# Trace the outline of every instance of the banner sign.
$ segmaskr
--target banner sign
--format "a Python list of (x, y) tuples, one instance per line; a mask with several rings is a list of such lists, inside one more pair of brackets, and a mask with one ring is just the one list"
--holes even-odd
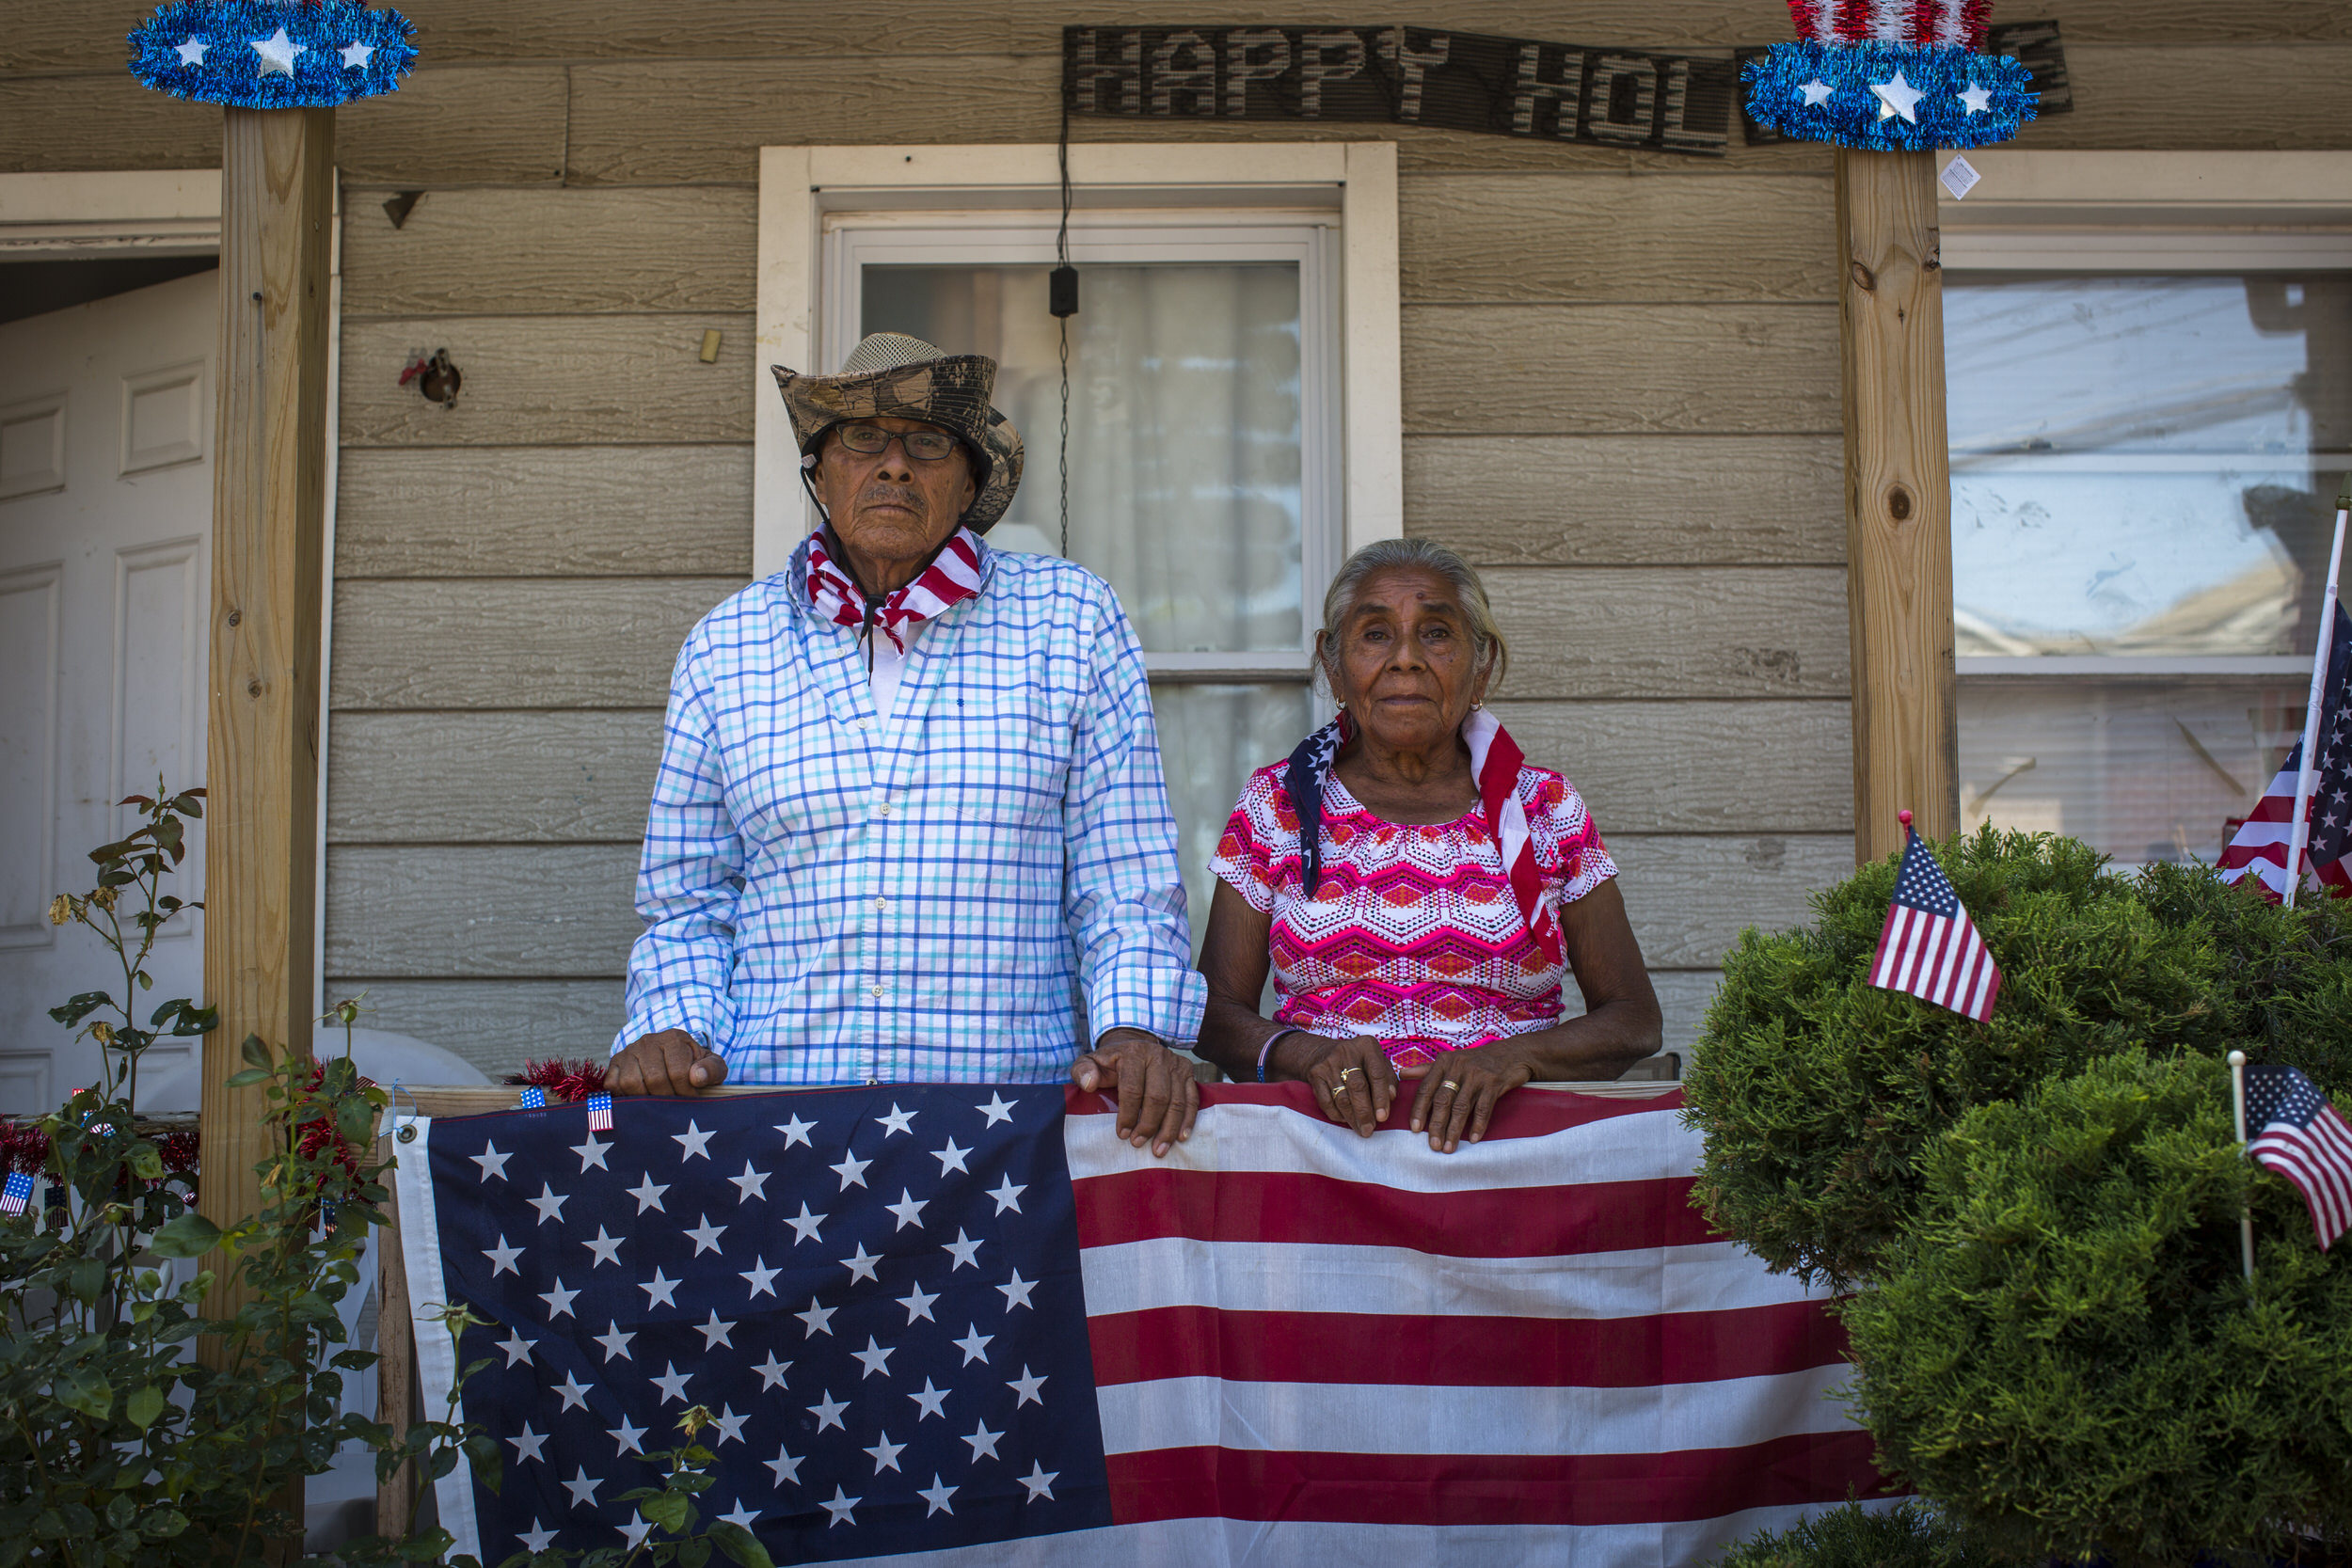
[(1417, 27), (1392, 26), (1065, 27), (1065, 103), (1073, 114), (1159, 119), (1384, 122), (1710, 156), (1725, 152), (1738, 90), (1735, 60), (1571, 45)]

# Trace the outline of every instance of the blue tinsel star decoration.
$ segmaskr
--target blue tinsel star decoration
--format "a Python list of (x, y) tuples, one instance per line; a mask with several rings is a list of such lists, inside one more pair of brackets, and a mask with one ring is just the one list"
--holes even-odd
[(324, 107), (395, 90), (416, 58), (411, 24), (396, 11), (371, 8), (355, 0), (178, 0), (161, 7), (128, 38), (134, 53), (128, 69), (148, 86), (184, 99), (252, 108)]
[(1872, 41), (1839, 45), (1796, 42), (1773, 45), (1767, 57), (1751, 61), (1742, 69), (1751, 117), (1788, 137), (1870, 150), (1912, 150), (1976, 148), (2009, 140), (2037, 111), (2027, 69), (2013, 57), (1983, 55), (1963, 47), (1917, 48)]

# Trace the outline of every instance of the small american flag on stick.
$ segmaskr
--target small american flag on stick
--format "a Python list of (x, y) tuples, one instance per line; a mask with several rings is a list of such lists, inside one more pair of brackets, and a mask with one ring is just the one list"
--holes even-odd
[(2002, 978), (1999, 970), (1944, 872), (1912, 826), (1913, 813), (1899, 813), (1908, 837), (1893, 897), (1870, 973), (1871, 985), (1910, 994), (1979, 1022), (1990, 1018)]
[(2325, 1251), (2352, 1223), (2352, 1129), (2301, 1070), (2281, 1065), (2249, 1066), (2245, 1070), (2249, 1127), (2260, 1129), (2248, 1145), (2249, 1155), (2294, 1183), (2306, 1198), (2319, 1245)]

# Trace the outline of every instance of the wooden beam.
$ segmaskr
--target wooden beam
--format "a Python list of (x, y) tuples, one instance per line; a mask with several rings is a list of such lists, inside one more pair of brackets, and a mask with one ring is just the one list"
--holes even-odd
[[(225, 110), (219, 396), (215, 440), (214, 578), (211, 612), (204, 989), (221, 1022), (203, 1043), (200, 1126), (204, 1150), (200, 1211), (223, 1227), (259, 1209), (262, 1192), (252, 1166), (266, 1153), (260, 1093), (225, 1086), (242, 1068), (240, 1042), (256, 1034), (276, 1052), (310, 1055), (311, 1032), (330, 226), (335, 185), (333, 110)], [(223, 1271), (203, 1305), (207, 1316), (233, 1313), (243, 1298)]]
[(1903, 844), (1898, 811), (1910, 808), (1923, 835), (1936, 838), (1954, 831), (1959, 818), (1949, 488), (1938, 220), (1933, 154), (1839, 150), (1836, 156), (1836, 222), (1844, 263), (1840, 301), (1852, 706), (1856, 862), (1885, 856)]

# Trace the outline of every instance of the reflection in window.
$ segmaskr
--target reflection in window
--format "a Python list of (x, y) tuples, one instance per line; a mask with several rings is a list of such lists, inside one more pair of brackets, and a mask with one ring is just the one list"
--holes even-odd
[(1955, 272), (1947, 277), (1947, 407), (1951, 443), (1956, 651), (1963, 662), (1960, 722), (1963, 821), (2078, 835), (2124, 863), (2215, 858), (2230, 820), (2249, 809), (2298, 732), (2306, 682), (2277, 663), (2312, 655), (2339, 476), (2352, 462), (2352, 282), (2346, 275), (2068, 275)]

